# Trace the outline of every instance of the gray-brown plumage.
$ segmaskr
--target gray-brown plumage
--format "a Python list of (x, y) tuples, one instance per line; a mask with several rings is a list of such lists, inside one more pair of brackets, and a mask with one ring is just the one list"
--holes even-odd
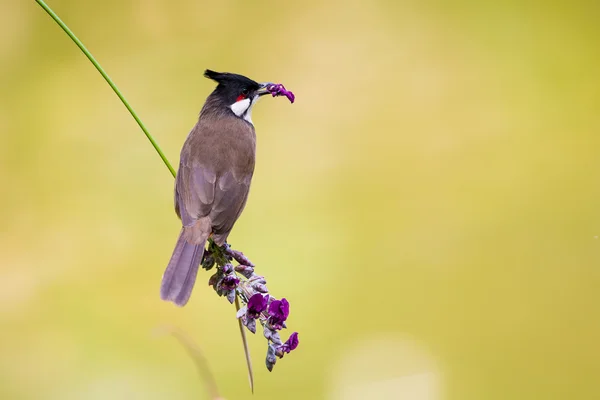
[(251, 119), (252, 108), (261, 95), (269, 93), (265, 90), (266, 84), (260, 84), (241, 75), (215, 72), (207, 70), (205, 76), (218, 82), (218, 86), (207, 99), (196, 124), (188, 136), (181, 151), (179, 168), (175, 184), (175, 209), (183, 224), (174, 252), (163, 276), (161, 287), (161, 298), (182, 306), (186, 304), (191, 294), (202, 258), (206, 241), (210, 235), (218, 245), (223, 245), (246, 204), (255, 165), (256, 134)]

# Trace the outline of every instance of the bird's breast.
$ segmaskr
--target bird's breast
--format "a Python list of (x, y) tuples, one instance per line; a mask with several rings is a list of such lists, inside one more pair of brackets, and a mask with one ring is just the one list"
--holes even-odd
[(256, 138), (253, 126), (239, 118), (233, 116), (216, 119), (200, 120), (189, 136), (184, 148), (188, 147), (190, 161), (211, 167), (218, 174), (228, 171), (233, 171), (235, 175), (239, 176), (253, 173), (255, 162)]

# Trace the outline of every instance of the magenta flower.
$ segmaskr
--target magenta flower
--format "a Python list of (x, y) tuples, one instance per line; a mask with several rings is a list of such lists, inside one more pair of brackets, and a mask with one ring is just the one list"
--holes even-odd
[(276, 330), (282, 329), (287, 318), (289, 314), (289, 305), (288, 301), (284, 298), (280, 300), (274, 300), (269, 304), (268, 313), (270, 317), (269, 320), (270, 325)]
[(291, 103), (293, 103), (295, 99), (295, 95), (290, 91), (286, 90), (284, 86), (281, 84), (271, 84), (267, 86), (267, 90), (271, 93), (273, 97), (282, 96), (286, 96)]
[(277, 349), (282, 353), (289, 353), (295, 349), (296, 349), (299, 343), (298, 334), (299, 333), (295, 332), (290, 335), (290, 336), (286, 342), (281, 346)]
[(267, 309), (268, 296), (264, 296), (259, 293), (255, 293), (249, 300), (247, 306), (247, 317), (254, 319), (259, 318), (260, 314)]
[(234, 274), (224, 276), (220, 283), (220, 289), (224, 291), (228, 291), (236, 289), (236, 288), (239, 283), (239, 278), (238, 279)]
[[(289, 303), (285, 298), (278, 300), (269, 294), (267, 286), (267, 280), (262, 276), (256, 274), (254, 265), (243, 253), (233, 250), (227, 244), (221, 247), (211, 244), (210, 249), (211, 256), (207, 263), (213, 262), (217, 265), (216, 272), (210, 277), (209, 282), (219, 296), (226, 297), (230, 303), (235, 303), (236, 295), (243, 304), (236, 313), (236, 319), (252, 333), (256, 333), (258, 324), (262, 327), (264, 336), (267, 341), (267, 356), (265, 361), (268, 371), (272, 370), (277, 360), (297, 348), (299, 343), (297, 332), (292, 333), (284, 344), (280, 336), (280, 331), (286, 327), (286, 322), (290, 312)], [(274, 90), (275, 95), (286, 95), (287, 91), (281, 86), (277, 86)], [(240, 265), (231, 265), (234, 258)]]

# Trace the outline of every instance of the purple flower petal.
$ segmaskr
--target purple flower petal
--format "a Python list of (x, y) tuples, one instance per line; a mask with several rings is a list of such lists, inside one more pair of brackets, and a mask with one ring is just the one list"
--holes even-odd
[(283, 325), (289, 314), (289, 302), (284, 298), (280, 300), (273, 300), (269, 305), (268, 312), (270, 316), (269, 322), (274, 329), (278, 330), (282, 329)]
[(227, 291), (236, 289), (238, 284), (239, 284), (239, 278), (232, 274), (233, 275), (228, 275), (224, 277), (223, 278), (220, 283), (220, 289)]
[(276, 353), (279, 358), (283, 357), (285, 353), (289, 353), (297, 348), (299, 342), (298, 338), (298, 334), (299, 333), (295, 332), (290, 335), (290, 336), (286, 342), (282, 345), (278, 346), (276, 349)]
[(262, 312), (266, 310), (267, 306), (267, 301), (268, 301), (267, 297), (259, 293), (255, 293), (248, 301), (248, 306), (247, 304), (248, 309), (247, 314), (249, 318), (258, 318)]
[(290, 91), (286, 90), (284, 86), (281, 84), (272, 84), (268, 86), (267, 85), (267, 90), (271, 93), (273, 97), (282, 96), (286, 96), (291, 103), (293, 103), (295, 99), (295, 95)]
[(291, 351), (296, 349), (299, 343), (298, 334), (299, 333), (295, 332), (290, 335), (290, 336), (284, 345), (286, 348), (286, 353), (288, 353)]
[(280, 317), (284, 321), (286, 320), (289, 314), (289, 302), (284, 298), (280, 300), (273, 300), (269, 306), (269, 315), (274, 316)]

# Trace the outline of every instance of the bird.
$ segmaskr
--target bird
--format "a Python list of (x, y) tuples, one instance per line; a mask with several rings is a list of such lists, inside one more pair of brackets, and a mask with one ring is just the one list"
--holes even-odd
[(161, 298), (182, 307), (189, 301), (205, 249), (205, 243), (210, 238), (219, 246), (223, 246), (246, 204), (255, 167), (256, 135), (251, 116), (253, 107), (263, 95), (269, 94), (270, 82), (259, 83), (245, 76), (233, 73), (212, 71), (207, 69), (203, 76), (216, 82), (217, 86), (207, 98), (200, 112), (198, 120), (185, 140), (180, 155), (180, 161), (175, 181), (174, 200), (175, 212), (183, 224), (172, 255), (163, 275), (160, 290)]

